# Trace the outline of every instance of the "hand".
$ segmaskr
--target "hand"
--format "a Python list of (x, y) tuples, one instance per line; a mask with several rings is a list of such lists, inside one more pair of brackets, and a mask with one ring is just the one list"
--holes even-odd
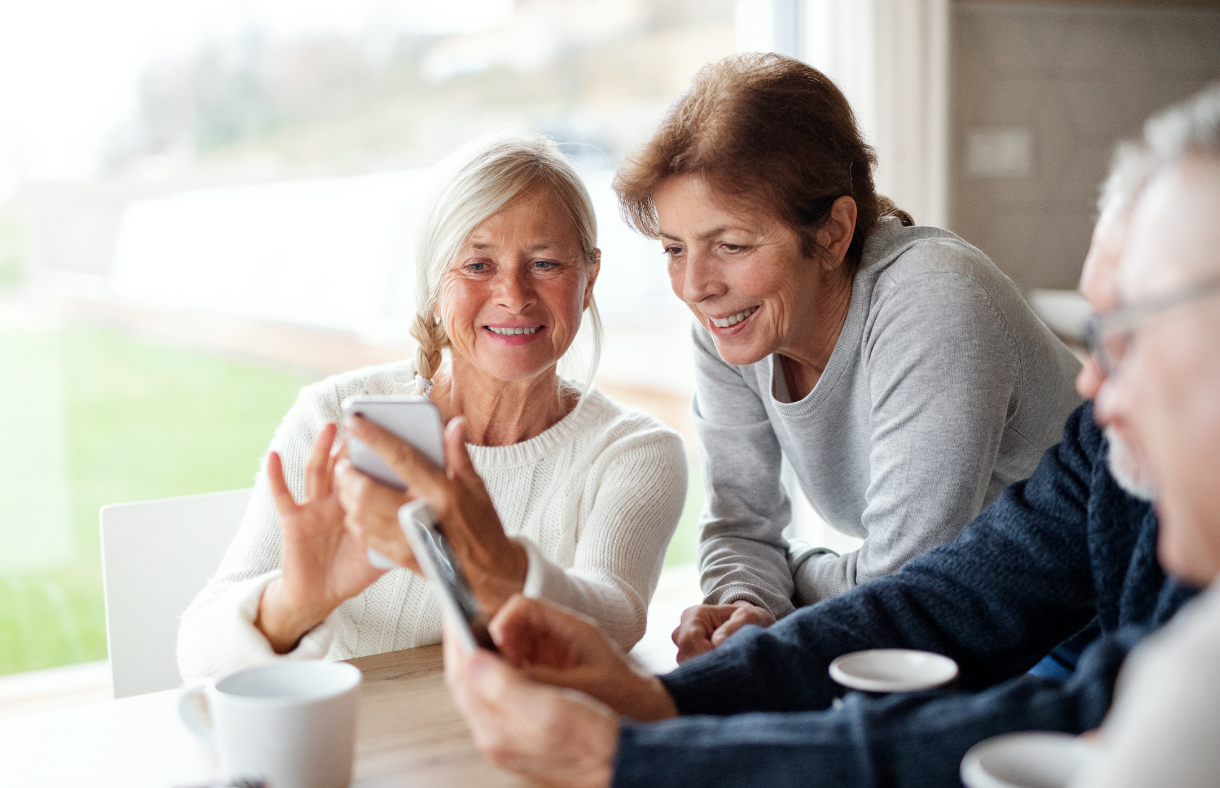
[(688, 608), (682, 614), (680, 624), (672, 634), (673, 642), (679, 647), (677, 661), (681, 662), (712, 650), (740, 628), (749, 624), (754, 624), (765, 627), (775, 623), (775, 618), (767, 609), (740, 600), (728, 605), (701, 605)]
[(398, 510), (416, 497), (408, 492), (396, 490), (359, 471), (346, 457), (334, 465), (334, 480), (339, 500), (345, 513), (344, 525), (359, 541), (377, 551), (394, 563), (422, 575), (423, 573), (416, 560), (398, 519)]
[(465, 655), (446, 625), (444, 641), (446, 682), (457, 706), (470, 727), (476, 745), (496, 764), (547, 785), (577, 788), (604, 788), (610, 785), (613, 758), (621, 726), (615, 713), (587, 695), (533, 682), (496, 655), (481, 649)]
[[(523, 590), (528, 568), (528, 557), (524, 548), (508, 538), (485, 487), (470, 459), (464, 443), (464, 417), (451, 419), (445, 430), (444, 441), (447, 471), (438, 467), (414, 447), (362, 416), (353, 416), (343, 423), (348, 432), (367, 444), (411, 489), (402, 502), (418, 497), (425, 499), (455, 552), (472, 588), (488, 615), (492, 615), (514, 594)], [(396, 507), (391, 525), (386, 515), (390, 504), (345, 498), (343, 503), (349, 511), (346, 525), (376, 549), (402, 550), (395, 540), (405, 540), (398, 525)], [(362, 492), (371, 496), (377, 487), (389, 489), (375, 483), (350, 491), (357, 496)], [(347, 495), (346, 470), (342, 484)], [(386, 552), (392, 561), (398, 553)], [(361, 511), (369, 513), (366, 521)]]
[(653, 721), (677, 716), (677, 708), (658, 678), (637, 673), (594, 623), (583, 617), (542, 602), (516, 595), (504, 606), (489, 625), (489, 630), (503, 657), (521, 670), (527, 677), (547, 684), (579, 690), (607, 704), (618, 713), (640, 721)]
[(327, 424), (316, 439), (305, 469), (305, 500), (298, 505), (287, 487), (279, 454), (272, 451), (267, 462), (268, 483), (279, 515), (283, 540), (282, 575), (265, 588), (254, 624), (267, 638), (277, 653), (290, 652), (305, 633), (320, 623), (345, 600), (357, 595), (384, 573), (368, 564), (364, 546), (343, 527), (344, 513), (331, 483), (331, 472), (335, 457), (330, 451), (336, 432), (335, 424)]

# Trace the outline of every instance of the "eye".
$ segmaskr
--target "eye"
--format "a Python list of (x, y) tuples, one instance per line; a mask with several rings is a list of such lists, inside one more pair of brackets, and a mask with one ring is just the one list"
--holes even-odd
[(538, 270), (550, 270), (561, 266), (558, 262), (550, 260), (535, 260), (533, 266)]
[(726, 252), (735, 254), (747, 250), (749, 247), (742, 245), (727, 243), (723, 243), (719, 246)]
[(487, 262), (477, 261), (473, 261), (466, 264), (464, 267), (467, 272), (478, 273), (486, 271), (488, 267)]
[(664, 253), (671, 259), (681, 254), (683, 250), (681, 246), (675, 245), (671, 245), (664, 247)]

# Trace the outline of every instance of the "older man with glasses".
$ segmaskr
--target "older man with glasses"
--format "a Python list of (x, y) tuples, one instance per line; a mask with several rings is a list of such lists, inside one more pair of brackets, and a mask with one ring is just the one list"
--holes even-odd
[[(1171, 618), (1195, 593), (1164, 574), (1157, 560), (1158, 525), (1139, 448), (1132, 452), (1120, 413), (1085, 404), (1067, 421), (1062, 442), (1048, 451), (1032, 478), (1010, 487), (953, 542), (911, 562), (897, 573), (795, 613), (766, 630), (749, 626), (712, 651), (659, 678), (637, 675), (591, 624), (538, 602), (517, 598), (503, 609), (491, 627), (502, 655), (481, 651), (466, 656), (447, 640), (447, 680), (481, 747), (503, 765), (547, 783), (561, 785), (957, 786), (960, 757), (976, 742), (999, 733), (1035, 729), (1078, 733), (1097, 727), (1110, 706), (1118, 673), (1132, 647)], [(1126, 240), (1129, 209), (1155, 158), (1157, 122), (1151, 122), (1149, 147), (1128, 146), (1121, 152), (1082, 278), (1082, 289), (1101, 317), (1094, 325), (1094, 357), (1077, 380), (1082, 396), (1097, 397), (1123, 352), (1123, 339), (1137, 312), (1112, 312), (1121, 302), (1115, 266)], [(856, 650), (889, 647), (925, 649), (954, 657), (962, 668), (957, 690), (876, 697), (852, 694), (836, 709), (830, 708), (837, 691), (826, 672), (831, 659)], [(1093, 622), (1101, 632), (1066, 682), (1024, 673), (1052, 647)], [(1220, 85), (1175, 112), (1189, 114), (1220, 99)], [(1151, 294), (1143, 312), (1161, 305)]]
[(1097, 396), (1095, 410), (1143, 456), (1160, 492), (1156, 506), (1161, 520), (1159, 551), (1161, 565), (1182, 581), (1209, 589), (1161, 632), (1137, 649), (1123, 670), (1122, 691), (1101, 737), (1108, 752), (1079, 783), (1090, 788), (1196, 787), (1220, 785), (1220, 578), (1220, 349), (1220, 91), (1211, 92), (1186, 112), (1166, 114), (1148, 132), (1159, 167), (1137, 203), (1120, 269), (1119, 290), (1124, 307), (1095, 317), (1089, 331), (1108, 376)]

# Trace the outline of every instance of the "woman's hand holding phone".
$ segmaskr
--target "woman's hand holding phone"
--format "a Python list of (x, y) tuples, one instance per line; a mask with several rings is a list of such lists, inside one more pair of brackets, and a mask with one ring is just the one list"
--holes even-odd
[(278, 654), (292, 650), (303, 635), (319, 624), (346, 599), (356, 596), (385, 572), (368, 565), (364, 544), (344, 527), (344, 512), (332, 480), (333, 467), (343, 454), (330, 451), (338, 428), (332, 423), (322, 428), (315, 442), (305, 468), (305, 498), (300, 504), (296, 502), (285, 481), (281, 459), (277, 452), (270, 453), (267, 464), (268, 483), (278, 512), (283, 533), (282, 575), (264, 590), (255, 622)]
[[(351, 461), (345, 458), (336, 463), (334, 471), (335, 484), (344, 513), (344, 525), (351, 534), (369, 548), (375, 550), (394, 564), (418, 573), (423, 573), (398, 522), (398, 510), (417, 497), (407, 492), (396, 490), (378, 482), (355, 467)], [(366, 422), (376, 429), (382, 429), (371, 422)]]
[[(348, 528), (370, 546), (397, 563), (410, 548), (398, 522), (397, 511), (401, 505), (416, 498), (425, 499), (454, 550), (480, 604), (491, 616), (513, 595), (523, 589), (529, 562), (525, 549), (507, 537), (484, 484), (474, 468), (464, 443), (464, 418), (453, 418), (444, 431), (444, 451), (448, 470), (440, 468), (418, 449), (366, 418), (354, 415), (343, 422), (346, 430), (374, 450), (406, 485), (411, 492), (398, 492), (367, 477), (349, 464), (337, 468), (336, 478)], [(403, 564), (418, 570), (411, 555), (411, 564)]]

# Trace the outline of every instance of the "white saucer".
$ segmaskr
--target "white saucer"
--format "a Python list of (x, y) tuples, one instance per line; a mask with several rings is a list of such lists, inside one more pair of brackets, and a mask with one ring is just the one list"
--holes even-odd
[(872, 649), (843, 655), (835, 659), (829, 666), (829, 673), (832, 679), (841, 685), (850, 689), (879, 693), (920, 691), (941, 686), (954, 680), (959, 672), (957, 664), (952, 658), (930, 652), (906, 649)]

